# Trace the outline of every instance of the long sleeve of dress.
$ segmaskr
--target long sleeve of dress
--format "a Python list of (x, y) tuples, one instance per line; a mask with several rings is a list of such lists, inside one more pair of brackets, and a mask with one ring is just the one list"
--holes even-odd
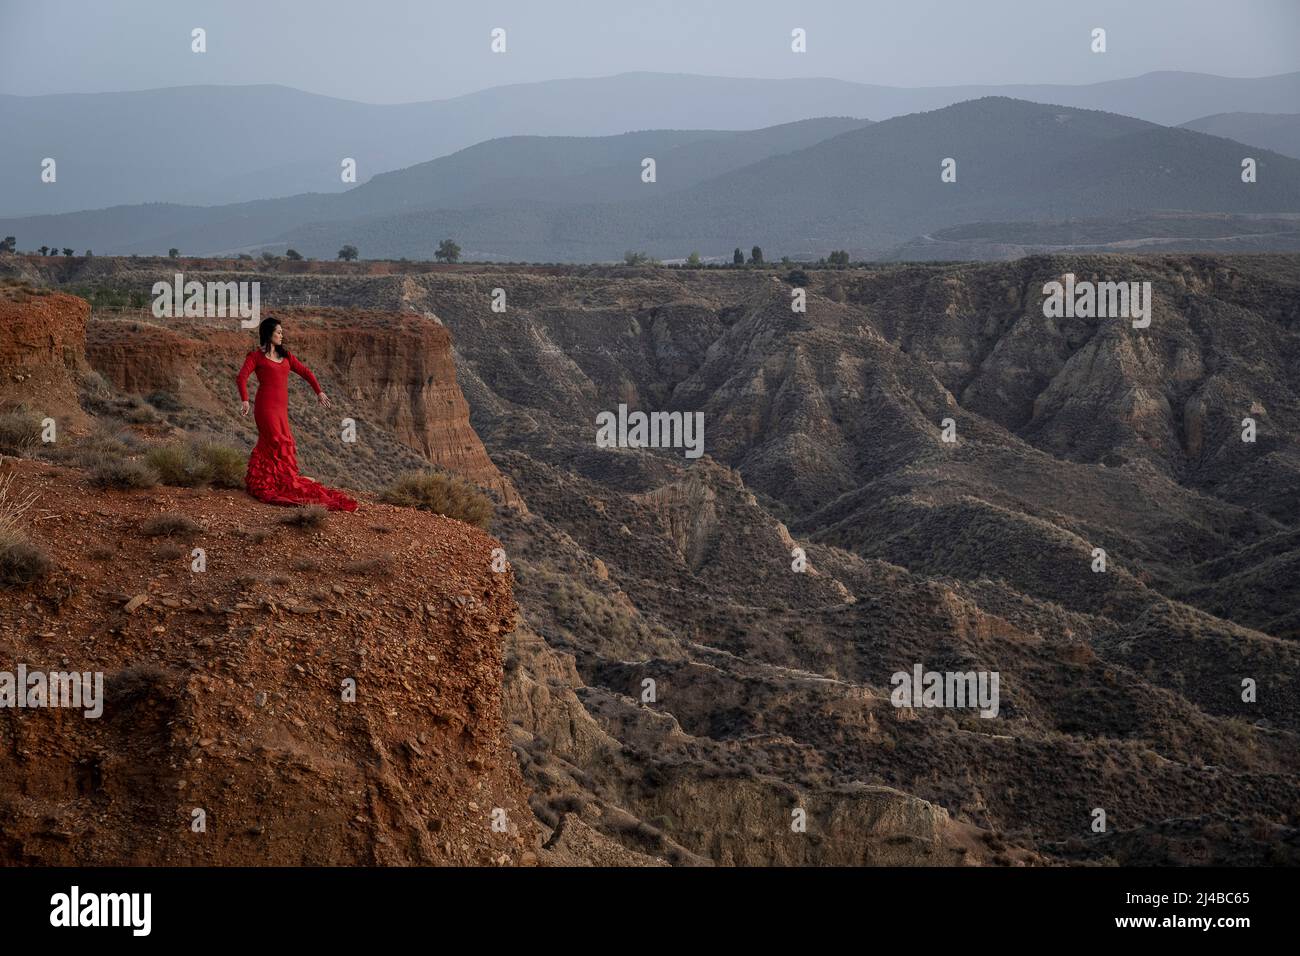
[(317, 394), (320, 394), (322, 390), (317, 380), (311, 371), (291, 354), (288, 357), (291, 370), (306, 380)]
[(247, 385), (248, 380), (254, 369), (256, 364), (257, 352), (254, 351), (249, 353), (237, 377), (237, 382), (241, 400), (245, 401), (249, 400)]

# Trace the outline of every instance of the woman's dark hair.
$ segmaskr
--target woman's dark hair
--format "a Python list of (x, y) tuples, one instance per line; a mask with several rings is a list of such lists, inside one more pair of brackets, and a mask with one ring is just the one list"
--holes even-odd
[[(259, 341), (259, 347), (263, 352), (267, 352), (276, 328), (282, 324), (279, 319), (272, 317), (267, 317), (261, 321), (258, 327)], [(288, 356), (288, 350), (284, 347), (283, 338), (281, 344), (274, 347), (278, 358), (284, 358)]]

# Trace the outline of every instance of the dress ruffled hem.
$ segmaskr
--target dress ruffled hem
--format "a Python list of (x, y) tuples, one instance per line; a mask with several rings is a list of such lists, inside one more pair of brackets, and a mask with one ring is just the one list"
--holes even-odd
[(245, 482), (249, 494), (261, 501), (272, 504), (289, 505), (318, 504), (332, 511), (355, 511), (358, 505), (357, 501), (340, 491), (332, 489), (299, 474), (296, 456), (296, 446), (291, 438), (275, 442), (275, 450), (268, 450), (260, 440), (249, 459)]

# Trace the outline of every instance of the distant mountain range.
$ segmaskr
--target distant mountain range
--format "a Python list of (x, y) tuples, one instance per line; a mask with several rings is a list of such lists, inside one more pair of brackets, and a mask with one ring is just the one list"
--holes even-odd
[(1182, 124), (1185, 128), (1264, 148), (1295, 158), (1300, 158), (1300, 113), (1256, 113), (1237, 112), (1211, 115)]
[[(1099, 111), (988, 97), (878, 122), (843, 117), (821, 118), (745, 132), (653, 130), (607, 137), (504, 137), (375, 178), (343, 194), (313, 194), (213, 207), (148, 204), (60, 215), (0, 220), (0, 235), (16, 235), (21, 249), (47, 245), (114, 254), (158, 254), (174, 247), (191, 256), (294, 249), (309, 257), (333, 258), (343, 244), (353, 244), (368, 258), (430, 259), (442, 238), (455, 238), (468, 259), (506, 261), (610, 261), (632, 248), (666, 260), (694, 252), (715, 259), (758, 244), (769, 257), (816, 258), (843, 248), (855, 258), (1001, 258), (1033, 251), (1116, 248), (1282, 250), (1297, 248), (1296, 214), (1300, 214), (1300, 160), (1214, 135)], [(1256, 161), (1257, 181), (1243, 183), (1240, 164), (1247, 155)], [(644, 157), (656, 160), (653, 183), (641, 176)], [(940, 164), (951, 158), (954, 181), (943, 181)]]
[[(318, 221), (345, 222), (426, 209), (445, 209), (643, 198), (648, 188), (661, 195), (691, 186), (771, 155), (793, 151), (850, 130), (867, 126), (868, 120), (823, 117), (754, 131), (696, 130), (653, 130), (607, 137), (505, 137), (472, 146), (445, 157), (381, 175), (343, 194), (311, 194), (211, 207), (155, 203), (15, 220), (0, 220), (0, 229), (47, 244), (44, 237), (62, 236), (56, 243), (106, 253), (153, 253), (175, 247), (190, 253), (254, 250), (294, 227)], [(661, 168), (653, 185), (641, 182), (641, 161), (647, 156), (656, 157)]]
[[(445, 100), (395, 105), (356, 103), (278, 86), (199, 86), (120, 93), (0, 96), (0, 128), (5, 131), (5, 149), (0, 152), (0, 214), (12, 217), (65, 212), (147, 202), (211, 205), (314, 192), (342, 192), (341, 160), (356, 159), (359, 182), (503, 136), (605, 136), (646, 129), (759, 129), (819, 116), (841, 115), (884, 119), (993, 95), (1125, 114), (1170, 126), (1212, 113), (1291, 111), (1300, 100), (1300, 72), (1249, 80), (1180, 72), (1156, 72), (1133, 78), (1085, 85), (958, 86), (910, 89), (823, 79), (753, 79), (646, 73), (503, 86)], [(41, 182), (40, 163), (47, 157), (57, 160), (57, 183)]]

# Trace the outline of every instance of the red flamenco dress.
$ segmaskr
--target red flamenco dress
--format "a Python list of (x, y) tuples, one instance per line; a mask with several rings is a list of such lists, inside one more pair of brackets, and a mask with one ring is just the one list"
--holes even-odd
[(355, 511), (357, 502), (345, 494), (300, 475), (296, 455), (296, 446), (288, 420), (288, 380), (290, 369), (306, 380), (318, 395), (322, 390), (312, 372), (289, 353), (277, 363), (259, 349), (249, 353), (237, 379), (241, 400), (248, 401), (247, 380), (256, 371), (259, 385), (253, 405), (259, 437), (250, 457), (246, 474), (246, 487), (251, 496), (268, 503), (285, 505), (320, 504), (331, 510)]

